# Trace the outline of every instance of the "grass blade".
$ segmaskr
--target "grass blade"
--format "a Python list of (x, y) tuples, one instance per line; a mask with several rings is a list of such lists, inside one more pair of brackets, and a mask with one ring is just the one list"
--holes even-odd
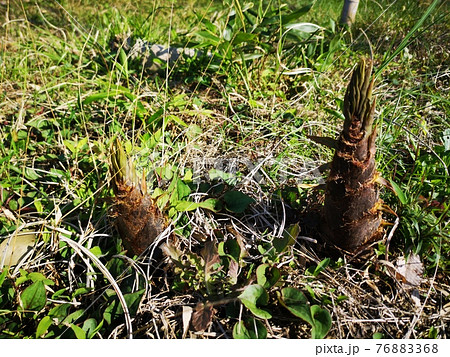
[(408, 46), (411, 38), (423, 24), (437, 6), (441, 0), (434, 0), (429, 6), (423, 15), (415, 25), (411, 29), (399, 45), (390, 56), (386, 59), (382, 63), (375, 73), (375, 79), (381, 73), (384, 68), (388, 66), (397, 55), (402, 52), (404, 48)]

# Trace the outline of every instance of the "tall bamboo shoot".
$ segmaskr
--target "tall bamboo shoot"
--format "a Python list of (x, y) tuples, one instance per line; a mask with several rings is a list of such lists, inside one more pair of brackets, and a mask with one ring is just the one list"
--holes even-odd
[(375, 168), (375, 146), (376, 130), (373, 126), (374, 118), (375, 102), (372, 98), (372, 90), (374, 81), (371, 75), (373, 63), (369, 60), (362, 60), (354, 71), (346, 92), (344, 100), (344, 126), (339, 138), (326, 186), (323, 214), (324, 218), (324, 234), (326, 240), (343, 249), (352, 252), (359, 250), (382, 236), (381, 222), (382, 218), (380, 209), (381, 203), (376, 181), (379, 176)]
[(137, 174), (132, 161), (128, 159), (122, 147), (120, 140), (116, 139), (111, 150), (111, 164), (110, 169), (115, 197), (115, 203), (114, 208), (116, 219), (116, 225), (123, 242), (123, 244), (129, 255), (140, 255), (153, 243), (159, 234), (163, 232), (166, 226), (166, 221), (163, 215), (147, 191), (145, 178), (140, 178)]

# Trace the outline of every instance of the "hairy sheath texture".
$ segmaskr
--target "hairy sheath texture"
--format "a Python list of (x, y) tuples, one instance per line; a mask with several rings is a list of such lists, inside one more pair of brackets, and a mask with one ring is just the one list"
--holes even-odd
[(125, 249), (130, 256), (142, 254), (166, 228), (166, 222), (165, 218), (148, 193), (146, 187), (145, 178), (138, 178), (132, 161), (127, 159), (126, 155), (119, 140), (116, 140), (112, 146), (110, 171), (112, 176), (113, 187), (115, 195), (114, 214), (116, 217), (116, 225), (122, 240)]
[(377, 183), (378, 174), (375, 169), (375, 146), (376, 130), (373, 126), (375, 102), (372, 98), (373, 79), (371, 78), (372, 64), (370, 60), (362, 60), (354, 71), (346, 92), (344, 102), (344, 126), (339, 138), (326, 186), (323, 216), (325, 221), (324, 228), (325, 239), (335, 245), (350, 252), (354, 252), (379, 239), (382, 235), (381, 221), (382, 215), (379, 209), (381, 205)]

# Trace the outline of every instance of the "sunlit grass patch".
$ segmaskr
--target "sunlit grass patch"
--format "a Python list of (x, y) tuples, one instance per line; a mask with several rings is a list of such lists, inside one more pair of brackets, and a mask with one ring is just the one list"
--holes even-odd
[[(430, 5), (398, 1), (391, 7), (368, 1), (362, 5), (352, 35), (341, 32), (336, 22), (340, 9), (337, 2), (290, 2), (286, 5), (268, 1), (251, 3), (203, 1), (169, 5), (157, 1), (146, 3), (78, 1), (40, 4), (21, 2), (1, 5), (0, 110), (0, 333), (1, 337), (72, 338), (120, 338), (129, 336), (154, 338), (357, 337), (447, 337), (445, 312), (449, 246), (448, 185), (449, 156), (448, 121), (448, 52), (443, 29), (446, 23), (439, 4), (400, 54), (391, 60), (377, 78), (377, 166), (383, 177), (394, 184), (394, 192), (384, 189), (386, 233), (393, 232), (388, 245), (380, 241), (370, 259), (356, 261), (326, 254), (316, 232), (317, 216), (304, 213), (322, 203), (322, 188), (333, 151), (312, 141), (309, 136), (337, 137), (342, 125), (342, 101), (351, 71), (362, 54), (371, 55), (363, 29), (372, 44), (375, 70), (391, 55)], [(110, 152), (115, 139), (120, 139), (149, 195), (168, 220), (168, 226), (142, 254), (127, 256), (115, 223)], [(199, 56), (181, 58), (173, 63), (155, 59), (158, 70), (144, 66), (146, 52), (131, 52), (138, 40), (202, 52)], [(420, 303), (393, 273), (403, 258), (417, 253), (423, 267), (423, 282), (416, 288)], [(163, 242), (165, 255), (158, 249)]]

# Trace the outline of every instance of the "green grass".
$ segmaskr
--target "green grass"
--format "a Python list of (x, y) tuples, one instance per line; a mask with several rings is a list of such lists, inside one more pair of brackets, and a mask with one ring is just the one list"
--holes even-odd
[[(431, 2), (397, 1), (390, 6), (362, 0), (352, 33), (341, 31), (337, 24), (342, 1), (318, 1), (306, 12), (307, 1), (257, 1), (250, 10), (243, 1), (159, 2), (131, 5), (124, 1), (79, 1), (47, 2), (40, 7), (20, 0), (0, 5), (0, 191), (0, 244), (10, 240), (16, 250), (29, 248), (29, 255), (0, 273), (0, 336), (7, 338), (107, 338), (128, 336), (153, 338), (210, 337), (269, 337), (308, 338), (315, 336), (369, 338), (380, 332), (385, 337), (448, 338), (448, 316), (438, 315), (449, 302), (444, 293), (450, 268), (449, 185), (450, 151), (444, 148), (444, 131), (449, 128), (450, 100), (448, 96), (448, 6), (441, 0), (433, 10)], [(396, 194), (384, 188), (381, 195), (386, 205), (387, 236), (398, 216), (399, 222), (388, 244), (380, 241), (370, 259), (353, 261), (327, 255), (314, 231), (313, 219), (303, 213), (322, 199), (319, 185), (327, 177), (321, 166), (331, 160), (333, 151), (308, 139), (308, 135), (337, 137), (342, 124), (340, 109), (351, 70), (362, 55), (370, 56), (372, 50), (376, 69), (381, 69), (376, 82), (378, 140), (377, 164), (383, 177), (394, 182)], [(113, 201), (108, 168), (111, 142), (119, 136), (138, 170), (146, 175), (149, 189), (171, 222), (170, 259), (151, 252), (132, 259), (125, 256), (110, 210)], [(116, 35), (182, 47), (195, 47), (213, 56), (182, 60), (156, 73), (142, 66), (142, 56), (132, 57), (109, 46)], [(392, 273), (391, 265), (416, 252), (424, 267), (419, 307)], [(319, 24), (317, 33), (285, 28), (290, 22)], [(189, 329), (184, 329), (181, 321), (182, 307), (194, 309)], [(410, 32), (429, 8), (430, 14), (416, 31)], [(195, 210), (188, 209), (186, 201), (196, 202)], [(288, 15), (303, 8), (297, 19)], [(168, 243), (168, 233), (159, 240)], [(387, 310), (394, 319), (384, 318)]]

